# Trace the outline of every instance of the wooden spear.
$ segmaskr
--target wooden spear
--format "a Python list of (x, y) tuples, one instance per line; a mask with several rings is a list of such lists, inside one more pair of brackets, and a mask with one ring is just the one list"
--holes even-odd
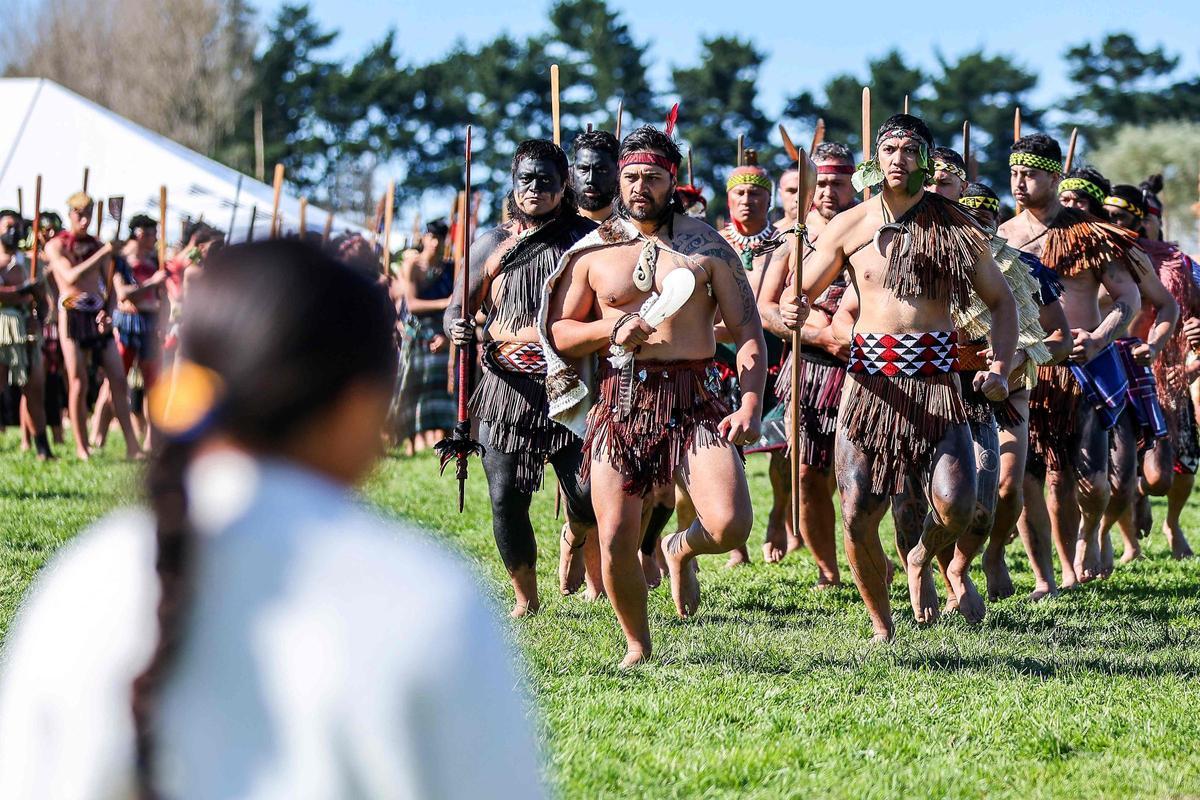
[(90, 172), (90, 168), (85, 166), (83, 172), (83, 186), (82, 190), (85, 194), (88, 189)]
[[(794, 535), (800, 536), (800, 510), (802, 501), (800, 479), (801, 444), (800, 403), (801, 370), (804, 362), (801, 357), (801, 332), (799, 328), (792, 332), (792, 361), (790, 414), (791, 418), (791, 437), (790, 446), (792, 505), (791, 510)], [(797, 297), (802, 296), (803, 284), (804, 240), (804, 216), (802, 211), (797, 217), (796, 240), (792, 255), (792, 286)], [(799, 209), (807, 209), (811, 204), (815, 185), (810, 174), (811, 162), (805, 152), (799, 151), (797, 160), (798, 168), (797, 172)]]
[[(483, 447), (471, 437), (468, 407), (468, 396), (472, 347), (468, 345), (458, 350), (457, 420), (456, 426), (447, 437), (435, 445), (435, 450), (439, 455), (442, 473), (451, 461), (456, 461), (456, 475), (459, 487), (458, 506), (460, 514), (464, 507), (465, 485), (468, 475), (468, 461), (471, 454), (483, 455)], [(461, 293), (460, 299), (463, 317), (473, 322), (469, 293), (470, 275), (470, 256), (469, 247), (465, 247), (462, 254), (459, 286)], [(471, 167), (471, 127), (467, 126), (465, 143), (465, 187), (464, 198), (472, 195)], [(465, 208), (460, 223), (465, 227), (470, 226), (470, 215)], [(463, 242), (470, 242), (469, 231), (463, 230)]]
[(971, 167), (970, 136), (970, 125), (969, 120), (964, 120), (962, 129), (963, 151), (963, 159), (967, 169), (969, 179), (974, 180), (974, 175)]
[(907, 93), (904, 98), (903, 111), (904, 114), (909, 114), (909, 96)]
[(744, 134), (739, 134), (737, 138), (737, 157), (736, 166), (740, 167), (743, 165), (744, 157)]
[(167, 186), (160, 186), (159, 201), (159, 210), (160, 216), (157, 246), (158, 266), (158, 270), (162, 271), (166, 269), (167, 213)]
[(385, 210), (383, 240), (381, 249), (382, 271), (384, 276), (390, 276), (390, 264), (391, 252), (390, 248), (392, 223), (393, 224), (395, 184), (394, 180), (388, 180), (385, 201)]
[(1013, 129), (1014, 133), (1013, 138), (1014, 143), (1020, 139), (1022, 134), (1022, 118), (1020, 106), (1017, 106), (1014, 115), (1014, 124)]
[(825, 134), (825, 122), (823, 118), (819, 118), (816, 125), (810, 146), (809, 153), (815, 152), (816, 147), (824, 142)]
[(623, 98), (618, 101), (618, 106), (616, 114), (615, 137), (620, 144), (621, 139), (623, 108)]
[(307, 198), (301, 197), (299, 200), (299, 237), (302, 242), (306, 239), (307, 228), (306, 224), (307, 208), (308, 202)]
[[(862, 91), (862, 112), (861, 116), (862, 128), (862, 147), (863, 161), (865, 162), (869, 160), (871, 156), (871, 98), (870, 87), (864, 87)], [(864, 189), (863, 194), (864, 201), (871, 197), (871, 191), (869, 187)]]
[(100, 240), (102, 233), (102, 228), (104, 213), (103, 198), (97, 198), (94, 202), (94, 212), (96, 219), (96, 238)]
[(280, 224), (279, 217), (279, 210), (284, 174), (284, 167), (281, 163), (277, 163), (274, 170), (273, 191), (273, 200), (270, 233), (269, 238), (274, 239), (278, 237)]
[(24, 220), (23, 207), (23, 190), (20, 186), (17, 189), (17, 198), (18, 202), (17, 207), (18, 215)]
[(561, 146), (560, 109), (560, 97), (559, 68), (557, 64), (550, 65), (551, 93), (551, 99), (553, 126), (553, 140), (555, 144)]
[(33, 220), (33, 236), (32, 251), (30, 257), (31, 262), (30, 275), (30, 280), (36, 280), (39, 256), (40, 242), (40, 224), (41, 202), (42, 176), (36, 175)]
[(1078, 127), (1072, 129), (1065, 161), (1063, 174), (1066, 175), (1071, 171), (1077, 144)]
[(326, 219), (322, 235), (322, 246), (327, 246), (331, 237), (331, 235), (334, 218), (332, 211), (327, 212)]
[(790, 160), (794, 161), (798, 161), (799, 157), (799, 152), (789, 135), (784, 125), (781, 122), (778, 127), (785, 150)]
[(253, 242), (257, 215), (257, 206), (253, 204), (247, 233), (246, 242)]

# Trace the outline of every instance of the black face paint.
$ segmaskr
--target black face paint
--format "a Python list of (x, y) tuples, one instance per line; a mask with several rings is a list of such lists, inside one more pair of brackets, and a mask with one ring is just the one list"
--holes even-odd
[(572, 176), (578, 196), (579, 207), (588, 211), (595, 211), (609, 206), (616, 195), (619, 175), (616, 162), (609, 154), (598, 150), (584, 149), (577, 152), (572, 169)]
[(514, 188), (518, 196), (524, 196), (533, 193), (541, 193), (552, 195), (560, 193), (563, 188), (563, 180), (553, 162), (545, 159), (525, 158), (518, 163), (514, 173)]

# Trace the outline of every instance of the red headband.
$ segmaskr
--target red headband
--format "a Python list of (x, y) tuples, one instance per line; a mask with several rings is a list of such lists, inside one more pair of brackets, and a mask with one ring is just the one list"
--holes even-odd
[(646, 165), (658, 167), (669, 172), (672, 176), (676, 175), (677, 167), (671, 160), (664, 156), (651, 151), (636, 151), (625, 154), (619, 161), (619, 171), (629, 166), (636, 165)]
[(1147, 209), (1149, 214), (1160, 217), (1162, 216), (1162, 209), (1151, 204), (1147, 202)]
[(823, 174), (844, 174), (849, 175), (855, 173), (855, 168), (851, 165), (836, 163), (821, 164), (816, 166), (816, 172), (818, 175)]

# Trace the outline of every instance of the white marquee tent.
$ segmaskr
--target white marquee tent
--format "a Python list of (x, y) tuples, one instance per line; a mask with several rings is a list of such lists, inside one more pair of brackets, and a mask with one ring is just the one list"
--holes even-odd
[[(65, 215), (65, 198), (82, 188), (83, 168), (90, 169), (88, 192), (94, 197), (124, 196), (124, 220), (141, 211), (158, 218), (160, 185), (167, 186), (168, 232), (174, 240), (184, 220), (201, 218), (228, 233), (230, 242), (244, 240), (254, 214), (256, 238), (263, 238), (269, 230), (273, 188), (220, 164), (162, 136), (133, 123), (51, 81), (34, 78), (0, 79), (0, 107), (7, 110), (0, 118), (0, 208), (17, 207), (18, 187), (23, 190), (25, 217), (32, 216), (36, 175), (42, 175), (42, 207)], [(280, 203), (283, 231), (295, 231), (299, 224), (299, 198), (285, 192)], [(305, 226), (318, 234), (324, 229), (327, 211), (309, 205)], [(362, 228), (335, 216), (334, 235), (348, 229), (362, 232)], [(109, 219), (103, 235), (113, 235), (113, 221)]]

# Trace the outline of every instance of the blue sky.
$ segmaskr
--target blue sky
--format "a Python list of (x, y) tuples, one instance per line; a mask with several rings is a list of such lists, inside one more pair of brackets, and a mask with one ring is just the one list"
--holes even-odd
[[(1135, 35), (1141, 45), (1160, 44), (1182, 56), (1181, 73), (1194, 74), (1200, 70), (1200, 2), (1184, 0), (1151, 0), (1142, 3), (1074, 0), (1030, 3), (928, 0), (921, 2), (864, 0), (845, 6), (838, 2), (731, 2), (727, 0), (609, 0), (610, 7), (620, 10), (638, 42), (649, 43), (655, 86), (664, 87), (670, 66), (694, 63), (702, 35), (736, 34), (750, 39), (769, 56), (760, 78), (760, 101), (768, 115), (778, 114), (786, 97), (803, 88), (817, 90), (831, 74), (847, 71), (862, 75), (867, 60), (896, 46), (910, 61), (933, 68), (939, 51), (950, 57), (981, 47), (990, 53), (1005, 52), (1041, 76), (1035, 101), (1051, 105), (1069, 89), (1061, 57), (1067, 45), (1122, 29)], [(395, 26), (403, 60), (420, 63), (440, 56), (459, 38), (475, 45), (505, 30), (518, 36), (544, 29), (549, 0), (459, 0), (453, 3), (406, 0), (391, 3), (374, 0), (310, 0), (314, 13), (325, 27), (341, 30), (337, 53), (354, 55)], [(274, 12), (281, 0), (260, 0), (264, 16)]]

